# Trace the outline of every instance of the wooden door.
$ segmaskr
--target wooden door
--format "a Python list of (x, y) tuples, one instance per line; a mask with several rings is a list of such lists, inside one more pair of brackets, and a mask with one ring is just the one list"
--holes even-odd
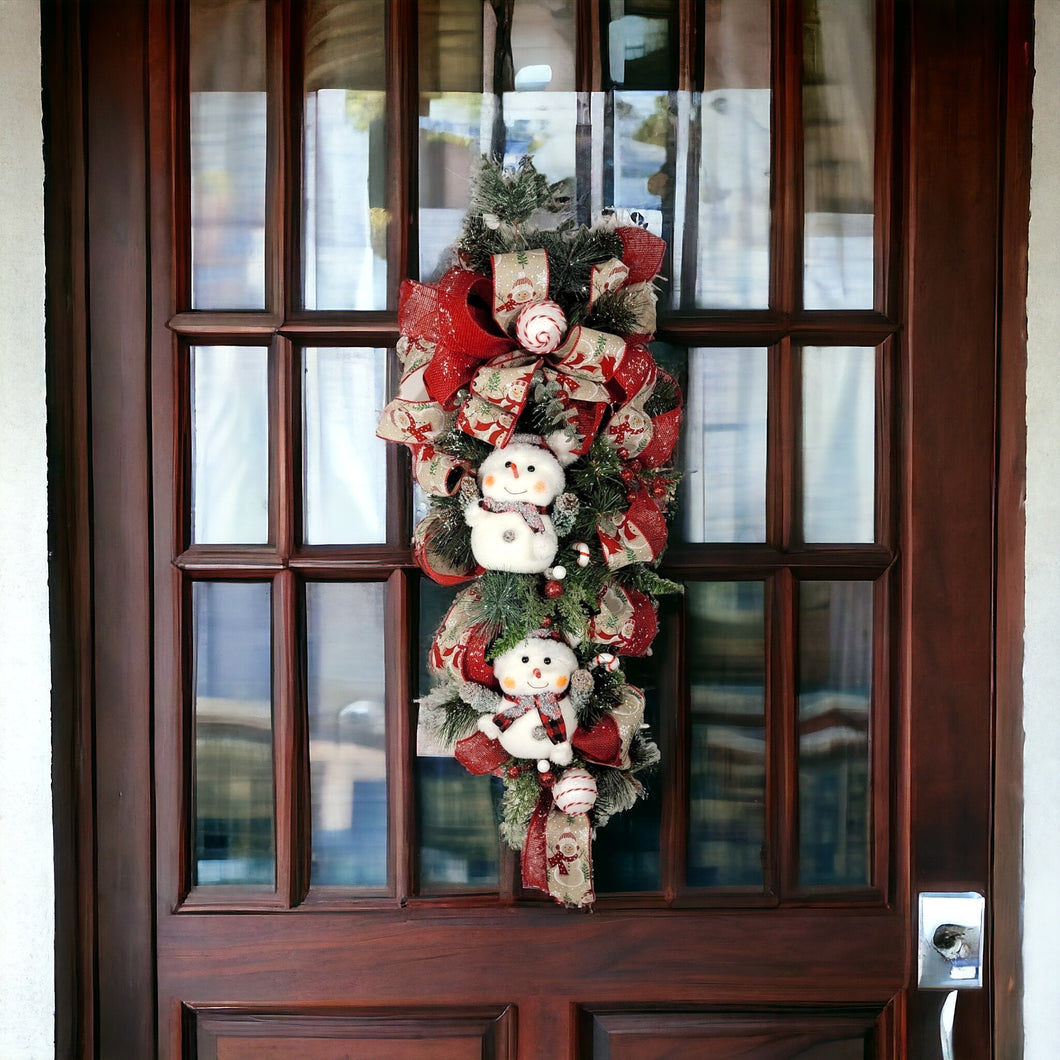
[[(72, 521), (92, 535), (67, 542), (84, 660), (72, 675), (79, 740), (92, 764), (72, 785), (81, 812), (77, 968), (84, 999), (75, 1038), (86, 1055), (240, 1060), (253, 1057), (935, 1057), (939, 995), (916, 991), (915, 907), (920, 890), (991, 890), (997, 378), (1007, 6), (766, 0), (577, 2), (203, 0), (189, 3), (91, 3), (50, 14), (50, 54), (69, 63), (54, 92), (72, 135), (70, 254), (75, 280), (67, 340), (75, 399), (65, 422), (72, 450), (87, 442)], [(566, 911), (520, 888), (516, 857), (498, 843), (488, 777), (471, 777), (417, 739), (423, 653), (448, 597), (418, 572), (408, 547), (417, 507), (406, 462), (371, 436), (394, 375), (397, 285), (405, 275), (430, 279), (466, 205), (468, 167), (480, 150), (529, 148), (551, 179), (567, 179), (582, 219), (610, 204), (638, 209), (669, 245), (656, 350), (687, 387), (683, 504), (663, 571), (686, 587), (664, 610), (657, 650), (636, 672), (663, 757), (648, 798), (598, 833), (594, 911)], [(960, 1056), (990, 1056), (991, 976), (984, 991), (959, 998)]]

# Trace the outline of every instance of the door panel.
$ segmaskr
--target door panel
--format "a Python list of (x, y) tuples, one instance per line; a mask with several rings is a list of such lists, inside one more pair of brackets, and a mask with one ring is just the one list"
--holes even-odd
[[(626, 16), (659, 22), (646, 53), (608, 48), (616, 15), (593, 3), (555, 5), (569, 39), (557, 52), (553, 89), (491, 67), (489, 90), (528, 95), (469, 133), (469, 95), (480, 100), (487, 72), (454, 66), (454, 54), (482, 59), (483, 5), (399, 1), (359, 6), (386, 61), (364, 69), (346, 60), (358, 34), (341, 3), (200, 5), (265, 22), (264, 76), (234, 85), (190, 64), (202, 32), (189, 30), (184, 4), (87, 4), (82, 8), (96, 632), (94, 646), (99, 1056), (409, 1055), (411, 1041), (446, 1056), (711, 1056), (845, 1058), (934, 1054), (938, 998), (911, 989), (915, 893), (921, 889), (989, 889), (996, 319), (1003, 25), (993, 7), (960, 19), (958, 3), (880, 4), (871, 28), (877, 76), (847, 102), (816, 98), (815, 116), (841, 108), (806, 132), (821, 71), (809, 62), (816, 32), (829, 55), (851, 14), (829, 3), (626, 4)], [(601, 833), (601, 898), (591, 916), (556, 908), (521, 890), (516, 858), (498, 846), (488, 781), (448, 772), (446, 760), (417, 747), (418, 635), (433, 630), (448, 605), (420, 576), (407, 542), (417, 505), (404, 459), (394, 452), (369, 457), (360, 439), (365, 399), (379, 401), (397, 337), (395, 284), (463, 205), (456, 149), (536, 136), (532, 120), (550, 91), (571, 144), (561, 175), (590, 189), (590, 205), (635, 187), (639, 149), (664, 178), (642, 205), (671, 241), (659, 348), (692, 381), (686, 450), (725, 496), (728, 509), (694, 507), (664, 571), (688, 584), (642, 674), (664, 758), (654, 799)], [(251, 250), (257, 306), (203, 300), (191, 231), (217, 234), (200, 182), (213, 171), (190, 137), (194, 90), (266, 94), (264, 251)], [(258, 426), (252, 528), (197, 446), (227, 408), (202, 358), (255, 356)], [(372, 163), (357, 179), (349, 229), (331, 231), (333, 142), (305, 141), (310, 97), (343, 90), (353, 131)], [(719, 160), (717, 123), (745, 102), (750, 109), (727, 143), (763, 145), (749, 132), (764, 115), (769, 208), (761, 217), (761, 186), (730, 188), (709, 165)], [(807, 292), (826, 234), (862, 257), (855, 300), (812, 309)], [(965, 995), (957, 1008), (969, 1058), (988, 1055), (989, 992)], [(862, 164), (845, 193), (826, 181), (825, 148), (853, 150)], [(743, 202), (753, 252), (724, 244), (723, 201)], [(262, 596), (227, 639), (208, 601)], [(522, 69), (541, 66), (542, 6), (514, 5), (533, 44)], [(740, 291), (709, 287), (717, 261), (736, 255)], [(344, 462), (313, 432), (329, 418), (350, 457)], [(718, 388), (749, 396), (741, 418), (716, 403)], [(834, 489), (828, 467), (868, 485), (867, 492)], [(359, 262), (352, 288), (334, 263), (349, 251)], [(257, 41), (258, 31), (209, 41), (207, 50)], [(729, 448), (709, 454), (713, 436), (730, 430)], [(838, 409), (841, 431), (814, 431)]]
[(186, 1008), (183, 1015), (188, 1039), (196, 1041), (196, 1060), (283, 1060), (296, 1056), (301, 1060), (335, 1060), (354, 1055), (360, 1060), (404, 1060), (411, 1055), (426, 1060), (507, 1060), (514, 1056), (514, 1010), (507, 1008), (496, 1010), (441, 1008), (425, 1012), (390, 1010), (355, 1012), (285, 1012), (268, 1009), (244, 1009)]

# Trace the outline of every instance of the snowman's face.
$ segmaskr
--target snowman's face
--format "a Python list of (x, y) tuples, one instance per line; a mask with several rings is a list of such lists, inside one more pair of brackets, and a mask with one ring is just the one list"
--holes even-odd
[(563, 489), (565, 482), (563, 469), (552, 453), (542, 447), (519, 442), (493, 451), (482, 463), (480, 469), (480, 483), (483, 495), (493, 500), (531, 503), (543, 507), (549, 504)]
[(565, 644), (552, 639), (526, 638), (494, 660), (494, 674), (503, 692), (508, 695), (515, 696), (525, 695), (562, 694), (567, 691), (571, 675), (577, 667), (577, 661), (573, 651)]

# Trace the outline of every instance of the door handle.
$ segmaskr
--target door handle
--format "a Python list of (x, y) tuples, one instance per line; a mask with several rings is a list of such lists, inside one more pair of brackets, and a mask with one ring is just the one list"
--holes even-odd
[(947, 991), (941, 1006), (939, 1021), (941, 1060), (955, 1060), (953, 1038), (954, 1020), (958, 991), (983, 987), (983, 942), (985, 915), (985, 897), (977, 892), (925, 892), (920, 894), (918, 906), (918, 989)]

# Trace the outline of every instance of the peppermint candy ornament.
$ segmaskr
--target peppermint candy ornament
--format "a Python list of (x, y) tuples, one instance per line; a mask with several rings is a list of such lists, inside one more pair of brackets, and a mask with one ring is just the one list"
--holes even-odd
[(535, 354), (545, 354), (553, 352), (561, 345), (567, 329), (567, 320), (561, 307), (555, 301), (540, 301), (524, 307), (518, 316), (515, 329), (516, 340), (523, 349)]
[(562, 776), (555, 784), (552, 790), (554, 803), (559, 810), (571, 816), (588, 813), (597, 800), (598, 790), (595, 778), (585, 768), (573, 768), (565, 771)]

